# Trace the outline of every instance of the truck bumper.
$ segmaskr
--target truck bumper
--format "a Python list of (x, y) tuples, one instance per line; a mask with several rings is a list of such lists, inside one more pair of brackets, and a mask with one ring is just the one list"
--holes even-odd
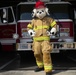
[[(62, 50), (76, 50), (76, 42), (71, 42), (73, 43), (69, 42), (51, 42), (51, 44), (50, 44), (53, 48), (52, 53), (59, 53), (61, 49)], [(33, 49), (31, 49), (32, 47), (32, 43), (17, 43), (16, 46), (16, 50), (19, 51), (29, 51)]]

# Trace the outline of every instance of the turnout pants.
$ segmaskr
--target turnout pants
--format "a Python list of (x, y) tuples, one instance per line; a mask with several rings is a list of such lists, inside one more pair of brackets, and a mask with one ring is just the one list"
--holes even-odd
[(52, 46), (51, 46), (49, 41), (41, 41), (37, 42), (39, 41), (34, 41), (32, 46), (32, 50), (33, 50), (36, 61), (37, 64), (39, 68), (40, 68), (44, 67), (45, 72), (51, 72), (52, 70), (52, 62), (51, 58), (50, 53), (52, 50)]

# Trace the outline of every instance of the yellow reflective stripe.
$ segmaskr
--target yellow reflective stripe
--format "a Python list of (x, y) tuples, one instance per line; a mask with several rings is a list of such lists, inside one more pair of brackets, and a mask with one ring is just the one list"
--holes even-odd
[(41, 29), (45, 28), (49, 29), (49, 26), (45, 25), (46, 26), (40, 25), (42, 26), (37, 26), (37, 29)]
[(34, 37), (34, 39), (33, 37), (34, 41), (41, 41), (46, 40), (50, 40), (50, 37), (48, 36), (42, 36), (38, 37)]
[(39, 27), (38, 25), (35, 29), (34, 27), (34, 30), (43, 29), (49, 29), (49, 26), (45, 25), (46, 26), (41, 25)]
[(32, 29), (35, 31), (38, 29), (36, 28)]
[(37, 62), (38, 67), (43, 67), (44, 66), (43, 62)]
[(54, 27), (52, 26), (56, 25), (56, 21), (54, 21), (51, 23), (51, 27)]
[(51, 66), (44, 66), (45, 70), (52, 70), (53, 67)]
[(30, 24), (27, 25), (28, 28), (32, 28), (32, 25)]

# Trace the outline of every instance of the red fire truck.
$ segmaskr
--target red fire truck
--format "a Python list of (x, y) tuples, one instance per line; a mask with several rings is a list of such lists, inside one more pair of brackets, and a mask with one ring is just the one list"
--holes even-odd
[[(35, 3), (36, 2), (20, 2), (16, 7), (16, 11), (15, 13), (13, 7), (9, 6), (10, 7), (6, 7), (0, 8), (0, 50), (3, 51), (30, 51), (31, 49), (31, 44), (33, 40), (32, 39), (27, 32), (26, 28), (28, 23), (31, 21), (32, 17), (31, 14), (32, 16), (32, 11), (34, 7)], [(56, 20), (57, 24), (57, 32), (56, 36), (52, 36), (51, 40), (50, 41), (53, 48), (52, 54), (53, 53), (59, 53), (61, 49), (62, 50), (75, 50), (76, 46), (76, 44), (74, 40), (74, 36), (75, 32), (74, 27), (75, 23), (74, 25), (74, 11), (72, 7), (71, 3), (67, 2), (50, 2), (46, 3), (46, 4), (49, 9), (50, 17), (54, 18)]]

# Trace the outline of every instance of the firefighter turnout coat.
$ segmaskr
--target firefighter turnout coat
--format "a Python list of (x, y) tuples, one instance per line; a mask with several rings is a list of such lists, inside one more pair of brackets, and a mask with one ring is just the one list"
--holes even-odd
[(39, 68), (45, 67), (44, 68), (46, 72), (51, 72), (52, 70), (52, 63), (50, 53), (52, 50), (52, 48), (50, 44), (50, 37), (47, 33), (47, 31), (51, 28), (55, 27), (56, 29), (56, 21), (53, 19), (49, 17), (43, 17), (45, 18), (41, 19), (36, 18), (31, 21), (32, 22), (28, 24), (27, 27), (28, 31), (29, 29), (33, 29), (35, 32), (35, 36), (33, 36), (33, 40), (32, 49), (34, 51), (34, 55), (36, 59), (36, 62)]

